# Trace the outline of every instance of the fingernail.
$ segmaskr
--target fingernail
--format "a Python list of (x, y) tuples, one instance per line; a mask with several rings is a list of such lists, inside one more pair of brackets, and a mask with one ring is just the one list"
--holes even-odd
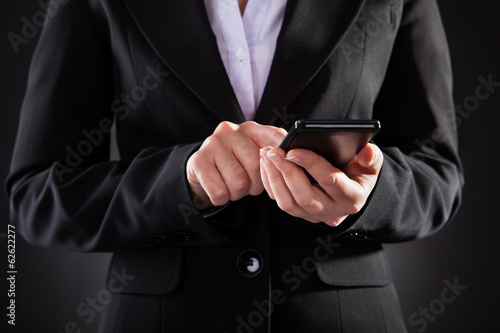
[(368, 162), (367, 160), (367, 166), (369, 167), (373, 166), (374, 163), (376, 159), (376, 152)]
[(288, 161), (290, 161), (296, 163), (300, 163), (302, 160), (297, 156), (291, 156), (284, 158)]
[(374, 149), (374, 153), (373, 157), (370, 162), (370, 166), (372, 166), (376, 160), (377, 158), (377, 154), (378, 154), (376, 149)]
[(266, 154), (274, 147), (266, 146), (262, 148), (261, 147), (260, 152), (262, 154)]
[(274, 162), (278, 164), (282, 162), (282, 159), (280, 155), (276, 153), (269, 153), (265, 156)]
[(265, 153), (266, 152), (262, 152), (261, 155), (262, 158), (266, 164), (270, 164), (272, 163), (271, 161)]

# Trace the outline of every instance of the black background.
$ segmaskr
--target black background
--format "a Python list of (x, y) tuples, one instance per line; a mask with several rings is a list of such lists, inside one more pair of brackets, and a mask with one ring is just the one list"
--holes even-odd
[[(500, 87), (488, 99), (482, 102), (477, 110), (464, 117), (458, 129), (460, 137), (460, 150), (466, 174), (466, 184), (463, 204), (458, 214), (448, 226), (435, 236), (409, 243), (386, 245), (393, 269), (405, 316), (408, 332), (499, 332), (498, 322), (500, 310), (498, 284), (500, 277), (498, 271), (500, 248), (498, 244), (500, 196), (499, 153), (498, 145), (500, 120)], [(65, 332), (65, 325), (73, 320), (84, 333), (95, 332), (97, 319), (87, 323), (76, 312), (77, 305), (95, 296), (105, 287), (103, 282), (109, 254), (78, 254), (31, 246), (17, 236), (16, 245), (17, 276), (16, 285), (16, 327), (9, 326), (8, 332)], [(455, 85), (454, 99), (458, 105), (475, 93), (479, 75), (487, 79), (490, 74), (495, 82), (500, 82), (500, 2), (481, 0), (469, 1), (439, 0), (439, 4), (450, 46), (454, 69)], [(24, 92), (29, 64), (38, 35), (20, 47), (19, 54), (14, 52), (6, 35), (10, 32), (21, 34), (22, 18), (26, 17), (31, 21), (34, 14), (41, 8), (34, 0), (1, 0), (0, 8), (0, 179), (6, 179), (18, 121), (18, 114)], [(0, 238), (0, 296), (0, 327), (5, 327), (7, 320), (7, 243), (5, 238)], [(455, 300), (441, 309), (438, 302), (445, 287), (445, 280), (467, 286)], [(440, 314), (428, 320), (426, 328), (421, 322), (413, 326), (409, 320), (412, 314), (431, 305)], [(0, 198), (0, 234), (6, 234), (9, 221), (7, 197), (3, 194)]]

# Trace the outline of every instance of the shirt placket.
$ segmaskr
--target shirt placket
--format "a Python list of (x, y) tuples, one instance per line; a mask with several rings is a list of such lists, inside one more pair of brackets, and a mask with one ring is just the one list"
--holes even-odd
[(233, 0), (221, 0), (217, 8), (225, 43), (227, 48), (227, 69), (229, 78), (246, 119), (253, 119), (255, 111), (254, 89), (251, 64), (250, 51), (244, 29), (243, 22), (239, 9), (237, 1)]

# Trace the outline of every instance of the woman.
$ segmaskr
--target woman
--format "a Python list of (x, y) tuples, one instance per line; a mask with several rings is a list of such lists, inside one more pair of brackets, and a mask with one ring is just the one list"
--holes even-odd
[[(268, 1), (140, 1), (74, 0), (66, 2), (52, 1), (55, 14), (48, 18), (33, 60), (7, 189), (10, 194), (13, 220), (19, 233), (33, 244), (59, 247), (74, 251), (113, 251), (107, 288), (115, 294), (103, 317), (100, 332), (343, 332), (402, 332), (406, 329), (381, 243), (405, 241), (430, 235), (445, 226), (458, 207), (463, 182), (454, 123), (451, 71), (448, 50), (436, 3), (432, 0)], [(296, 150), (285, 155), (277, 146), (295, 119), (375, 119), (382, 123), (382, 131), (350, 163), (344, 174), (312, 151)], [(110, 159), (110, 131), (114, 122), (119, 157)], [(310, 184), (301, 166), (319, 182)]]

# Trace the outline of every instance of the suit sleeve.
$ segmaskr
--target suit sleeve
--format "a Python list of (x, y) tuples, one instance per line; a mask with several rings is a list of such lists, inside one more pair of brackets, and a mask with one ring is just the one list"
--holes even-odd
[(384, 83), (374, 108), (374, 118), (382, 120), (382, 129), (374, 140), (381, 148), (384, 154), (384, 163), (376, 186), (362, 212), (351, 219), (349, 233), (363, 235), (380, 242), (399, 242), (424, 237), (438, 231), (452, 218), (459, 206), (464, 179), (458, 154), (455, 113), (452, 97), (452, 75), (447, 42), (436, 2), (427, 0), (410, 0), (404, 6), (403, 15)]
[(110, 45), (97, 22), (86, 0), (74, 0), (58, 7), (59, 13), (48, 16), (32, 61), (27, 89), (21, 112), (18, 134), (6, 186), (10, 201), (11, 219), (20, 234), (30, 243), (43, 246), (52, 246), (77, 251), (110, 251), (151, 246), (157, 242), (164, 244), (197, 245), (219, 244), (228, 241), (207, 223), (193, 207), (185, 177), (186, 160), (200, 146), (199, 142), (169, 147), (152, 147), (142, 151), (130, 161), (109, 161), (109, 129), (114, 115), (111, 106), (113, 95), (112, 53)]

